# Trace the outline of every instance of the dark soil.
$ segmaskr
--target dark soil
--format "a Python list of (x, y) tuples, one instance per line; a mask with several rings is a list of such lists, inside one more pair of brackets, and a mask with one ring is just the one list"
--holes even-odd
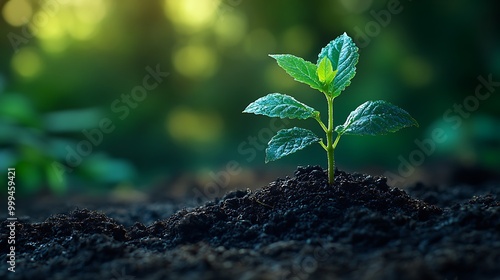
[[(285, 279), (500, 279), (500, 202), (497, 198), (499, 187), (443, 189), (418, 185), (409, 190), (413, 197), (402, 190), (388, 187), (385, 178), (337, 171), (334, 186), (328, 186), (326, 172), (318, 167), (298, 168), (294, 178), (280, 179), (255, 192), (241, 190), (228, 193), (224, 197), (195, 208), (175, 211), (175, 206), (158, 204), (109, 209), (104, 212), (84, 209), (77, 209), (65, 214), (54, 215), (41, 223), (34, 223), (28, 219), (16, 224), (16, 273), (7, 272), (7, 262), (0, 262), (0, 279)], [(1, 226), (0, 252), (7, 252), (7, 225), (4, 221)]]

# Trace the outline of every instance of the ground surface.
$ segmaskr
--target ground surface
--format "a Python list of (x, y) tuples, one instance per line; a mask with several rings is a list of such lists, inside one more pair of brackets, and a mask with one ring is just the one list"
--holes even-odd
[[(446, 189), (417, 185), (406, 192), (388, 187), (385, 178), (337, 172), (335, 186), (327, 186), (326, 173), (318, 167), (298, 168), (294, 177), (278, 180), (257, 191), (234, 191), (219, 199), (193, 209), (179, 209), (169, 203), (106, 208), (99, 211), (80, 209), (52, 216), (39, 224), (26, 218), (16, 225), (16, 273), (8, 273), (6, 261), (0, 262), (0, 279), (282, 279), (500, 279), (500, 203), (498, 199), (500, 185), (480, 187), (458, 186)], [(0, 252), (7, 252), (6, 221), (1, 226)]]

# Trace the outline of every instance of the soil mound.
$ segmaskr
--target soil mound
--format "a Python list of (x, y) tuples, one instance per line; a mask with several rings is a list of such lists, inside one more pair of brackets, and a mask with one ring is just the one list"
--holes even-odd
[[(415, 186), (410, 192), (426, 197), (428, 202), (413, 198), (404, 191), (387, 186), (385, 178), (337, 171), (334, 186), (328, 186), (326, 172), (319, 167), (299, 167), (292, 178), (279, 179), (254, 192), (241, 190), (230, 192), (223, 197), (192, 209), (183, 209), (174, 213), (167, 218), (145, 225), (124, 214), (124, 209), (137, 216), (139, 206), (147, 217), (165, 217), (163, 213), (153, 213), (162, 209), (176, 209), (173, 205), (149, 207), (143, 205), (120, 209), (106, 208), (106, 213), (84, 209), (76, 209), (68, 213), (54, 215), (41, 223), (31, 223), (29, 219), (16, 222), (16, 273), (7, 272), (7, 262), (0, 263), (0, 279), (278, 279), (452, 279), (500, 279), (500, 202), (493, 193), (478, 196), (469, 188), (463, 192), (429, 189), (430, 196), (426, 196), (425, 185)], [(7, 220), (1, 223), (0, 250), (5, 253), (9, 250)], [(439, 206), (428, 204), (435, 200)], [(474, 196), (465, 199), (465, 194)]]

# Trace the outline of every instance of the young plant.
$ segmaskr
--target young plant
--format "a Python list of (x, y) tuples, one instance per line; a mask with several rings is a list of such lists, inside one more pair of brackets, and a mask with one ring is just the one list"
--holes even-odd
[(328, 165), (328, 177), (330, 185), (334, 183), (334, 173), (335, 169), (334, 152), (342, 135), (381, 135), (418, 124), (406, 111), (388, 102), (382, 100), (365, 102), (349, 114), (344, 124), (334, 127), (334, 100), (351, 83), (351, 79), (355, 76), (356, 65), (359, 57), (358, 49), (350, 37), (345, 33), (331, 42), (320, 51), (316, 65), (301, 58), (289, 54), (281, 55), (270, 55), (286, 72), (297, 81), (304, 83), (324, 94), (328, 105), (328, 124), (324, 124), (320, 117), (320, 112), (309, 106), (300, 102), (288, 95), (277, 93), (272, 93), (258, 99), (247, 106), (243, 113), (251, 113), (273, 117), (295, 119), (315, 119), (326, 134), (326, 144), (310, 130), (296, 127), (280, 130), (269, 142), (266, 151), (266, 162), (273, 161), (298, 151), (314, 143), (318, 143), (327, 151)]

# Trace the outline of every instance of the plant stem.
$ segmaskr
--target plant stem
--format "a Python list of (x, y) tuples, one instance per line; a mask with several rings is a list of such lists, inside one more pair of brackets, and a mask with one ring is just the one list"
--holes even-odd
[(340, 139), (341, 135), (342, 134), (338, 134), (333, 144), (333, 149), (335, 149)]
[[(326, 95), (328, 103), (328, 128), (326, 132), (327, 144), (326, 143), (327, 148), (328, 166), (328, 180), (330, 185), (333, 185), (334, 181), (335, 165), (334, 157), (334, 153), (333, 130), (334, 130), (333, 121), (334, 117), (333, 98)], [(335, 142), (335, 146), (338, 141), (339, 135)]]
[(324, 144), (322, 140), (318, 143), (323, 147), (323, 148), (326, 152), (327, 149), (327, 146)]
[(325, 125), (321, 120), (318, 114), (315, 118), (315, 120), (319, 123), (321, 127), (324, 131), (326, 133), (328, 129)]

